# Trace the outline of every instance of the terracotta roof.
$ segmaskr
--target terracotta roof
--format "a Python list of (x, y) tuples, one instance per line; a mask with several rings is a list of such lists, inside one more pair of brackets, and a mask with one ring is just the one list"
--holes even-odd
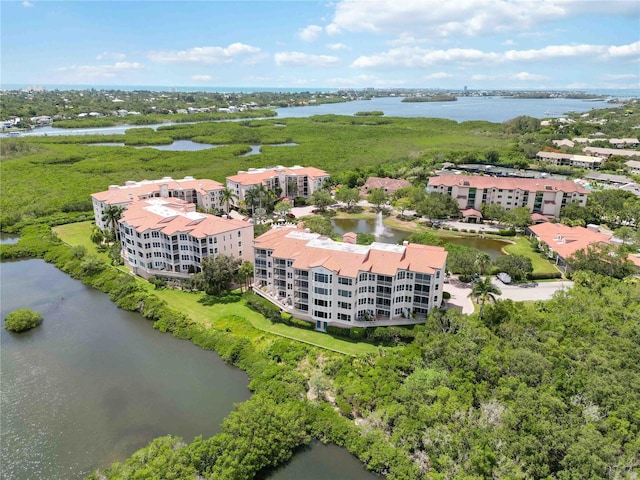
[(148, 197), (160, 192), (161, 186), (167, 185), (168, 189), (174, 191), (192, 189), (204, 194), (225, 188), (222, 184), (216, 181), (208, 179), (194, 179), (190, 176), (180, 180), (175, 180), (170, 177), (166, 177), (158, 180), (145, 180), (138, 182), (127, 182), (127, 184), (122, 186), (114, 185), (110, 186), (109, 190), (92, 194), (92, 197), (106, 204), (124, 204), (142, 198)]
[(528, 227), (539, 239), (546, 244), (561, 257), (565, 259), (571, 256), (577, 251), (585, 248), (590, 245), (597, 243), (610, 243), (611, 235), (597, 232), (587, 228), (581, 227), (570, 227), (563, 224), (547, 222)]
[(461, 214), (464, 218), (474, 216), (482, 218), (482, 213), (478, 210), (472, 208), (468, 208), (461, 211)]
[(266, 180), (279, 176), (280, 172), (284, 172), (285, 175), (290, 176), (296, 175), (299, 176), (306, 176), (313, 178), (329, 176), (327, 172), (314, 167), (303, 167), (299, 166), (287, 167), (280, 166), (272, 168), (264, 168), (245, 171), (241, 171), (236, 175), (227, 177), (227, 180), (236, 183), (247, 186), (248, 185), (256, 185), (262, 183)]
[(382, 177), (369, 177), (363, 187), (368, 190), (380, 188), (386, 191), (394, 192), (401, 188), (409, 187), (412, 184), (408, 181), (403, 179), (397, 179)]
[[(522, 178), (458, 175), (442, 175), (429, 178), (429, 186), (458, 186), (470, 188), (486, 189), (493, 188), (508, 190), (545, 191), (557, 191), (583, 193), (589, 193), (584, 188), (570, 180)], [(547, 186), (551, 187), (551, 190), (547, 190)]]
[(133, 202), (128, 209), (124, 211), (120, 223), (126, 223), (140, 232), (151, 230), (158, 230), (167, 235), (172, 235), (176, 233), (187, 233), (193, 237), (200, 238), (245, 228), (254, 228), (250, 223), (230, 218), (223, 218), (212, 215), (196, 212), (195, 205), (177, 199), (151, 198)]
[(356, 277), (359, 271), (364, 271), (386, 275), (395, 275), (398, 269), (431, 274), (436, 269), (444, 269), (447, 253), (442, 247), (413, 244), (403, 245), (394, 245), (375, 242), (367, 246), (336, 242), (326, 237), (292, 228), (272, 229), (254, 240), (254, 247), (271, 250), (273, 258), (294, 259), (293, 267), (303, 269), (321, 266), (343, 276)]

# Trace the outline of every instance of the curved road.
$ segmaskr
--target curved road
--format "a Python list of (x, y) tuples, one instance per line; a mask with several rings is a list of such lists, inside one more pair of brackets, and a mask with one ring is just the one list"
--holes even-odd
[[(502, 294), (497, 297), (500, 299), (510, 299), (514, 301), (527, 301), (548, 300), (552, 298), (556, 291), (569, 289), (573, 286), (573, 282), (569, 281), (558, 281), (538, 283), (536, 287), (527, 288), (519, 287), (515, 285), (506, 285), (502, 283), (494, 278), (493, 283), (501, 290)], [(444, 291), (451, 293), (451, 299), (447, 302), (450, 307), (456, 307), (461, 309), (463, 314), (469, 314), (474, 312), (474, 306), (471, 299), (467, 296), (471, 293), (471, 287), (463, 287), (449, 283), (444, 285)]]

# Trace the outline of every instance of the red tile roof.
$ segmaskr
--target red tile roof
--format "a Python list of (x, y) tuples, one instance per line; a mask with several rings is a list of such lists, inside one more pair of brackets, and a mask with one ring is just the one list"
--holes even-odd
[(291, 176), (295, 175), (300, 176), (306, 176), (313, 178), (329, 176), (327, 172), (314, 167), (302, 167), (300, 166), (286, 167), (279, 166), (279, 167), (249, 170), (249, 171), (242, 171), (235, 175), (227, 177), (227, 180), (236, 183), (247, 186), (250, 185), (257, 185), (271, 178), (278, 177), (280, 172), (284, 172), (286, 176)]
[(587, 228), (581, 227), (570, 227), (560, 223), (555, 223), (548, 222), (528, 227), (539, 239), (546, 244), (561, 257), (565, 259), (571, 256), (577, 251), (585, 248), (590, 245), (598, 243), (610, 243), (611, 235), (593, 231)]
[(447, 253), (442, 247), (413, 244), (403, 245), (394, 245), (377, 243), (367, 246), (336, 242), (318, 234), (305, 232), (294, 228), (272, 229), (254, 240), (254, 248), (273, 250), (272, 257), (294, 259), (294, 268), (307, 269), (313, 267), (322, 266), (343, 276), (356, 277), (361, 270), (386, 275), (395, 275), (397, 270), (408, 270), (431, 274), (436, 269), (444, 269)]
[(166, 177), (159, 180), (145, 180), (138, 182), (130, 182), (126, 185), (120, 186), (110, 186), (109, 190), (92, 194), (91, 196), (99, 201), (108, 204), (124, 204), (140, 198), (144, 198), (152, 196), (160, 191), (161, 186), (167, 185), (168, 189), (175, 191), (192, 189), (205, 194), (212, 191), (226, 188), (221, 183), (208, 179), (194, 179), (190, 176), (180, 180), (175, 180), (170, 177)]
[(243, 221), (230, 218), (223, 218), (207, 214), (196, 212), (194, 205), (177, 199), (151, 198), (133, 202), (128, 209), (124, 211), (120, 223), (126, 223), (140, 232), (151, 230), (158, 230), (167, 235), (172, 235), (176, 233), (187, 233), (193, 237), (200, 238), (245, 228), (253, 229), (253, 225)]
[(502, 177), (459, 175), (443, 175), (429, 178), (429, 186), (458, 186), (468, 188), (488, 189), (495, 188), (507, 190), (546, 191), (557, 191), (583, 193), (589, 193), (584, 188), (570, 180), (542, 179)]

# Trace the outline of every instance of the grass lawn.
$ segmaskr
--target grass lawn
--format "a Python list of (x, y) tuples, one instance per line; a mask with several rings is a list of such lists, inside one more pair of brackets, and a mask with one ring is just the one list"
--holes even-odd
[(537, 274), (542, 273), (548, 274), (557, 273), (558, 269), (550, 262), (544, 258), (543, 258), (541, 254), (533, 250), (527, 238), (523, 237), (519, 237), (513, 240), (514, 242), (504, 247), (504, 249), (508, 254), (520, 255), (531, 259), (533, 268), (533, 273)]
[[(281, 336), (347, 355), (357, 355), (378, 352), (377, 346), (362, 342), (352, 342), (348, 340), (335, 338), (327, 334), (315, 331), (306, 330), (281, 324), (273, 324), (263, 316), (247, 307), (243, 299), (237, 303), (205, 305), (199, 301), (206, 297), (204, 293), (192, 293), (168, 289), (154, 290), (149, 283), (136, 276), (143, 285), (160, 298), (166, 301), (172, 308), (187, 315), (194, 320), (201, 323), (211, 325), (219, 329), (230, 328), (238, 332), (244, 328), (246, 333), (255, 338), (249, 331), (249, 326), (264, 332)], [(94, 244), (90, 241), (89, 236), (91, 232), (92, 222), (81, 222), (54, 227), (54, 230), (61, 240), (72, 246), (84, 245), (89, 253), (96, 254), (108, 262), (107, 254), (97, 254)]]

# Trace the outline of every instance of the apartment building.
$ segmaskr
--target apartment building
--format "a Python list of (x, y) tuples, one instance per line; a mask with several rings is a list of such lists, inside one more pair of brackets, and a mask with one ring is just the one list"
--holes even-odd
[(131, 202), (119, 222), (119, 228), (122, 246), (122, 256), (127, 266), (136, 274), (146, 278), (157, 276), (173, 278), (187, 278), (192, 274), (201, 270), (202, 260), (205, 256), (224, 254), (244, 260), (253, 261), (253, 225), (244, 221), (197, 212), (195, 204), (186, 202), (177, 198), (152, 197)]
[(427, 314), (441, 305), (447, 252), (441, 247), (412, 244), (394, 245), (375, 242), (369, 246), (355, 245), (355, 235), (345, 234), (343, 242), (337, 242), (315, 233), (295, 228), (280, 228), (271, 230), (255, 239), (253, 244), (255, 261), (254, 276), (254, 291), (298, 318), (315, 323), (317, 330), (324, 331), (328, 325), (344, 327), (380, 325), (398, 325), (424, 322)]
[(123, 185), (111, 185), (108, 190), (91, 195), (96, 225), (103, 230), (109, 227), (102, 219), (106, 208), (110, 206), (118, 206), (126, 209), (134, 201), (150, 198), (164, 198), (179, 199), (196, 205), (206, 211), (221, 209), (221, 193), (224, 188), (223, 184), (209, 179), (195, 179), (189, 175), (177, 181), (169, 177), (164, 177), (158, 180), (128, 181)]
[(548, 216), (559, 217), (561, 208), (575, 201), (582, 206), (586, 205), (588, 191), (581, 186), (569, 180), (497, 177), (485, 176), (442, 175), (430, 178), (427, 187), (427, 191), (448, 194), (457, 200), (461, 210), (469, 208), (480, 210), (482, 205), (499, 204), (508, 210), (520, 207), (527, 207), (531, 213), (537, 213)]
[(278, 192), (279, 196), (291, 198), (299, 197), (308, 198), (316, 191), (321, 189), (329, 178), (329, 174), (325, 171), (312, 167), (293, 166), (289, 167), (278, 166), (276, 167), (250, 169), (246, 171), (240, 171), (235, 175), (226, 178), (226, 187), (234, 192), (237, 197), (232, 200), (235, 207), (239, 201), (244, 201), (247, 191), (262, 185), (271, 190)]
[(541, 151), (536, 154), (536, 159), (541, 162), (557, 166), (568, 166), (576, 168), (582, 168), (590, 170), (594, 170), (598, 169), (603, 161), (603, 158), (595, 156), (582, 155), (552, 152)]

